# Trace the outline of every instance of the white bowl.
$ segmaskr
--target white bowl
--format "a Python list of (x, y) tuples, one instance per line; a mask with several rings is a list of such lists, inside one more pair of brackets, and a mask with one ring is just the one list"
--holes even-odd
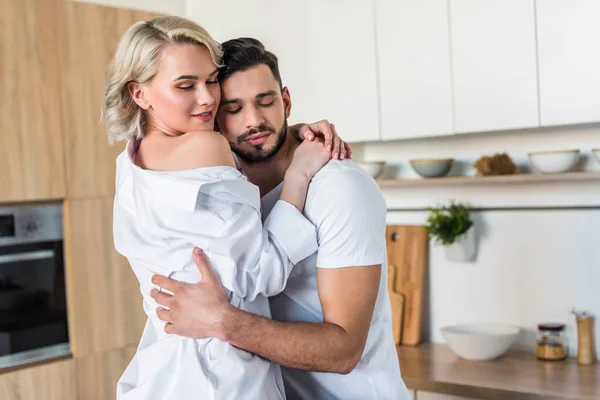
[(540, 173), (562, 173), (571, 170), (575, 165), (579, 159), (580, 154), (579, 150), (561, 150), (557, 151), (531, 152), (528, 154), (530, 162)]
[(381, 161), (377, 161), (373, 162), (357, 162), (357, 164), (363, 168), (366, 172), (374, 178), (376, 178), (382, 174), (385, 162)]
[(592, 154), (593, 152), (594, 156), (599, 163), (600, 163), (600, 148), (594, 148), (596, 149), (592, 149)]
[(448, 345), (459, 357), (471, 360), (488, 360), (497, 358), (503, 355), (510, 347), (520, 332), (520, 328), (514, 325), (487, 323), (478, 323), (476, 324), (468, 324), (443, 327), (441, 331)]

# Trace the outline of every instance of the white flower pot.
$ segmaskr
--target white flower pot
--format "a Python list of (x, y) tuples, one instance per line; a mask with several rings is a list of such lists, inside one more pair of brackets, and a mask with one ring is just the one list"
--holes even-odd
[(456, 239), (454, 243), (444, 246), (445, 253), (448, 260), (459, 262), (472, 262), (476, 253), (476, 243), (475, 239), (474, 226), (471, 226), (468, 231)]

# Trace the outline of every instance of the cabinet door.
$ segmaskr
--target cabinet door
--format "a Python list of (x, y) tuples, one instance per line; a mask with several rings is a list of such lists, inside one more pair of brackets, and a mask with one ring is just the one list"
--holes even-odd
[(289, 122), (309, 122), (324, 118), (334, 122), (340, 135), (350, 142), (379, 140), (378, 100), (376, 76), (375, 39), (373, 5), (371, 0), (331, 0), (281, 1), (259, 0), (233, 0), (222, 2), (204, 1), (187, 2), (187, 12), (188, 17), (202, 25), (219, 41), (245, 36), (255, 37), (279, 58), (281, 75), (284, 85), (290, 89), (292, 100), (292, 114)]
[(455, 125), (457, 133), (523, 128), (539, 126), (535, 35), (534, 0), (450, 0), (451, 47), (454, 89)]
[(123, 145), (109, 146), (104, 126), (100, 121), (100, 112), (104, 91), (106, 70), (120, 37), (133, 23), (152, 18), (155, 14), (144, 12), (68, 1), (63, 3), (65, 8), (64, 23), (61, 27), (61, 45), (62, 79), (61, 92), (65, 145), (65, 152), (68, 198), (77, 198), (113, 195), (115, 185), (115, 158), (123, 149)]
[(61, 132), (60, 88), (59, 71), (58, 42), (55, 33), (61, 23), (61, 6), (64, 1), (56, 0), (41, 1), (24, 0), (20, 1), (3, 1), (0, 14), (0, 202), (64, 198), (65, 194), (63, 143)]
[(440, 135), (453, 133), (452, 96), (451, 84), (448, 15), (447, 0), (376, 0), (376, 17), (381, 110), (381, 130), (383, 139), (396, 139)]
[(81, 358), (75, 360), (76, 367), (77, 389), (78, 399), (93, 400), (99, 400), (114, 399), (115, 397), (117, 382), (129, 363), (135, 353), (137, 346), (134, 345), (102, 353), (97, 353)]
[(542, 126), (595, 122), (600, 120), (600, 2), (596, 0), (536, 0), (540, 96), (541, 122)]
[(70, 339), (74, 357), (80, 357), (138, 343), (146, 318), (143, 308), (139, 285), (127, 261), (115, 251), (113, 241), (112, 218), (113, 198), (70, 200), (65, 203), (65, 219), (66, 267), (68, 298)]
[(31, 367), (16, 371), (0, 375), (0, 399), (5, 400), (78, 400), (76, 393), (76, 381), (75, 376), (74, 361), (70, 359), (66, 360), (53, 362), (39, 366)]

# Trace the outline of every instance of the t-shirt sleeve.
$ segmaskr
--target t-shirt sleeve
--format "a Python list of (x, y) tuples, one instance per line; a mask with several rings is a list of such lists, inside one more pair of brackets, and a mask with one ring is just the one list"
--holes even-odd
[(386, 224), (386, 204), (376, 183), (368, 176), (353, 170), (345, 170), (337, 174), (333, 174), (327, 178), (328, 182), (320, 182), (316, 194), (312, 196), (310, 206), (316, 216), (314, 221), (317, 226), (318, 245), (317, 268), (338, 268), (354, 266), (363, 266), (383, 264), (386, 256), (385, 232)]

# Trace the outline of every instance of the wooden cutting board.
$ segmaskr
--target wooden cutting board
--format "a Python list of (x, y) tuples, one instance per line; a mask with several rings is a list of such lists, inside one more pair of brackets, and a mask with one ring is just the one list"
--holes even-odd
[(417, 346), (421, 340), (422, 315), (425, 271), (428, 251), (428, 236), (423, 226), (401, 225), (387, 225), (386, 236), (388, 259), (388, 290), (392, 307), (392, 321), (394, 337), (398, 344)]
[(403, 294), (394, 292), (395, 273), (396, 269), (388, 265), (388, 292), (389, 294), (392, 312), (392, 331), (395, 345), (400, 345), (402, 340), (402, 328), (405, 298)]

